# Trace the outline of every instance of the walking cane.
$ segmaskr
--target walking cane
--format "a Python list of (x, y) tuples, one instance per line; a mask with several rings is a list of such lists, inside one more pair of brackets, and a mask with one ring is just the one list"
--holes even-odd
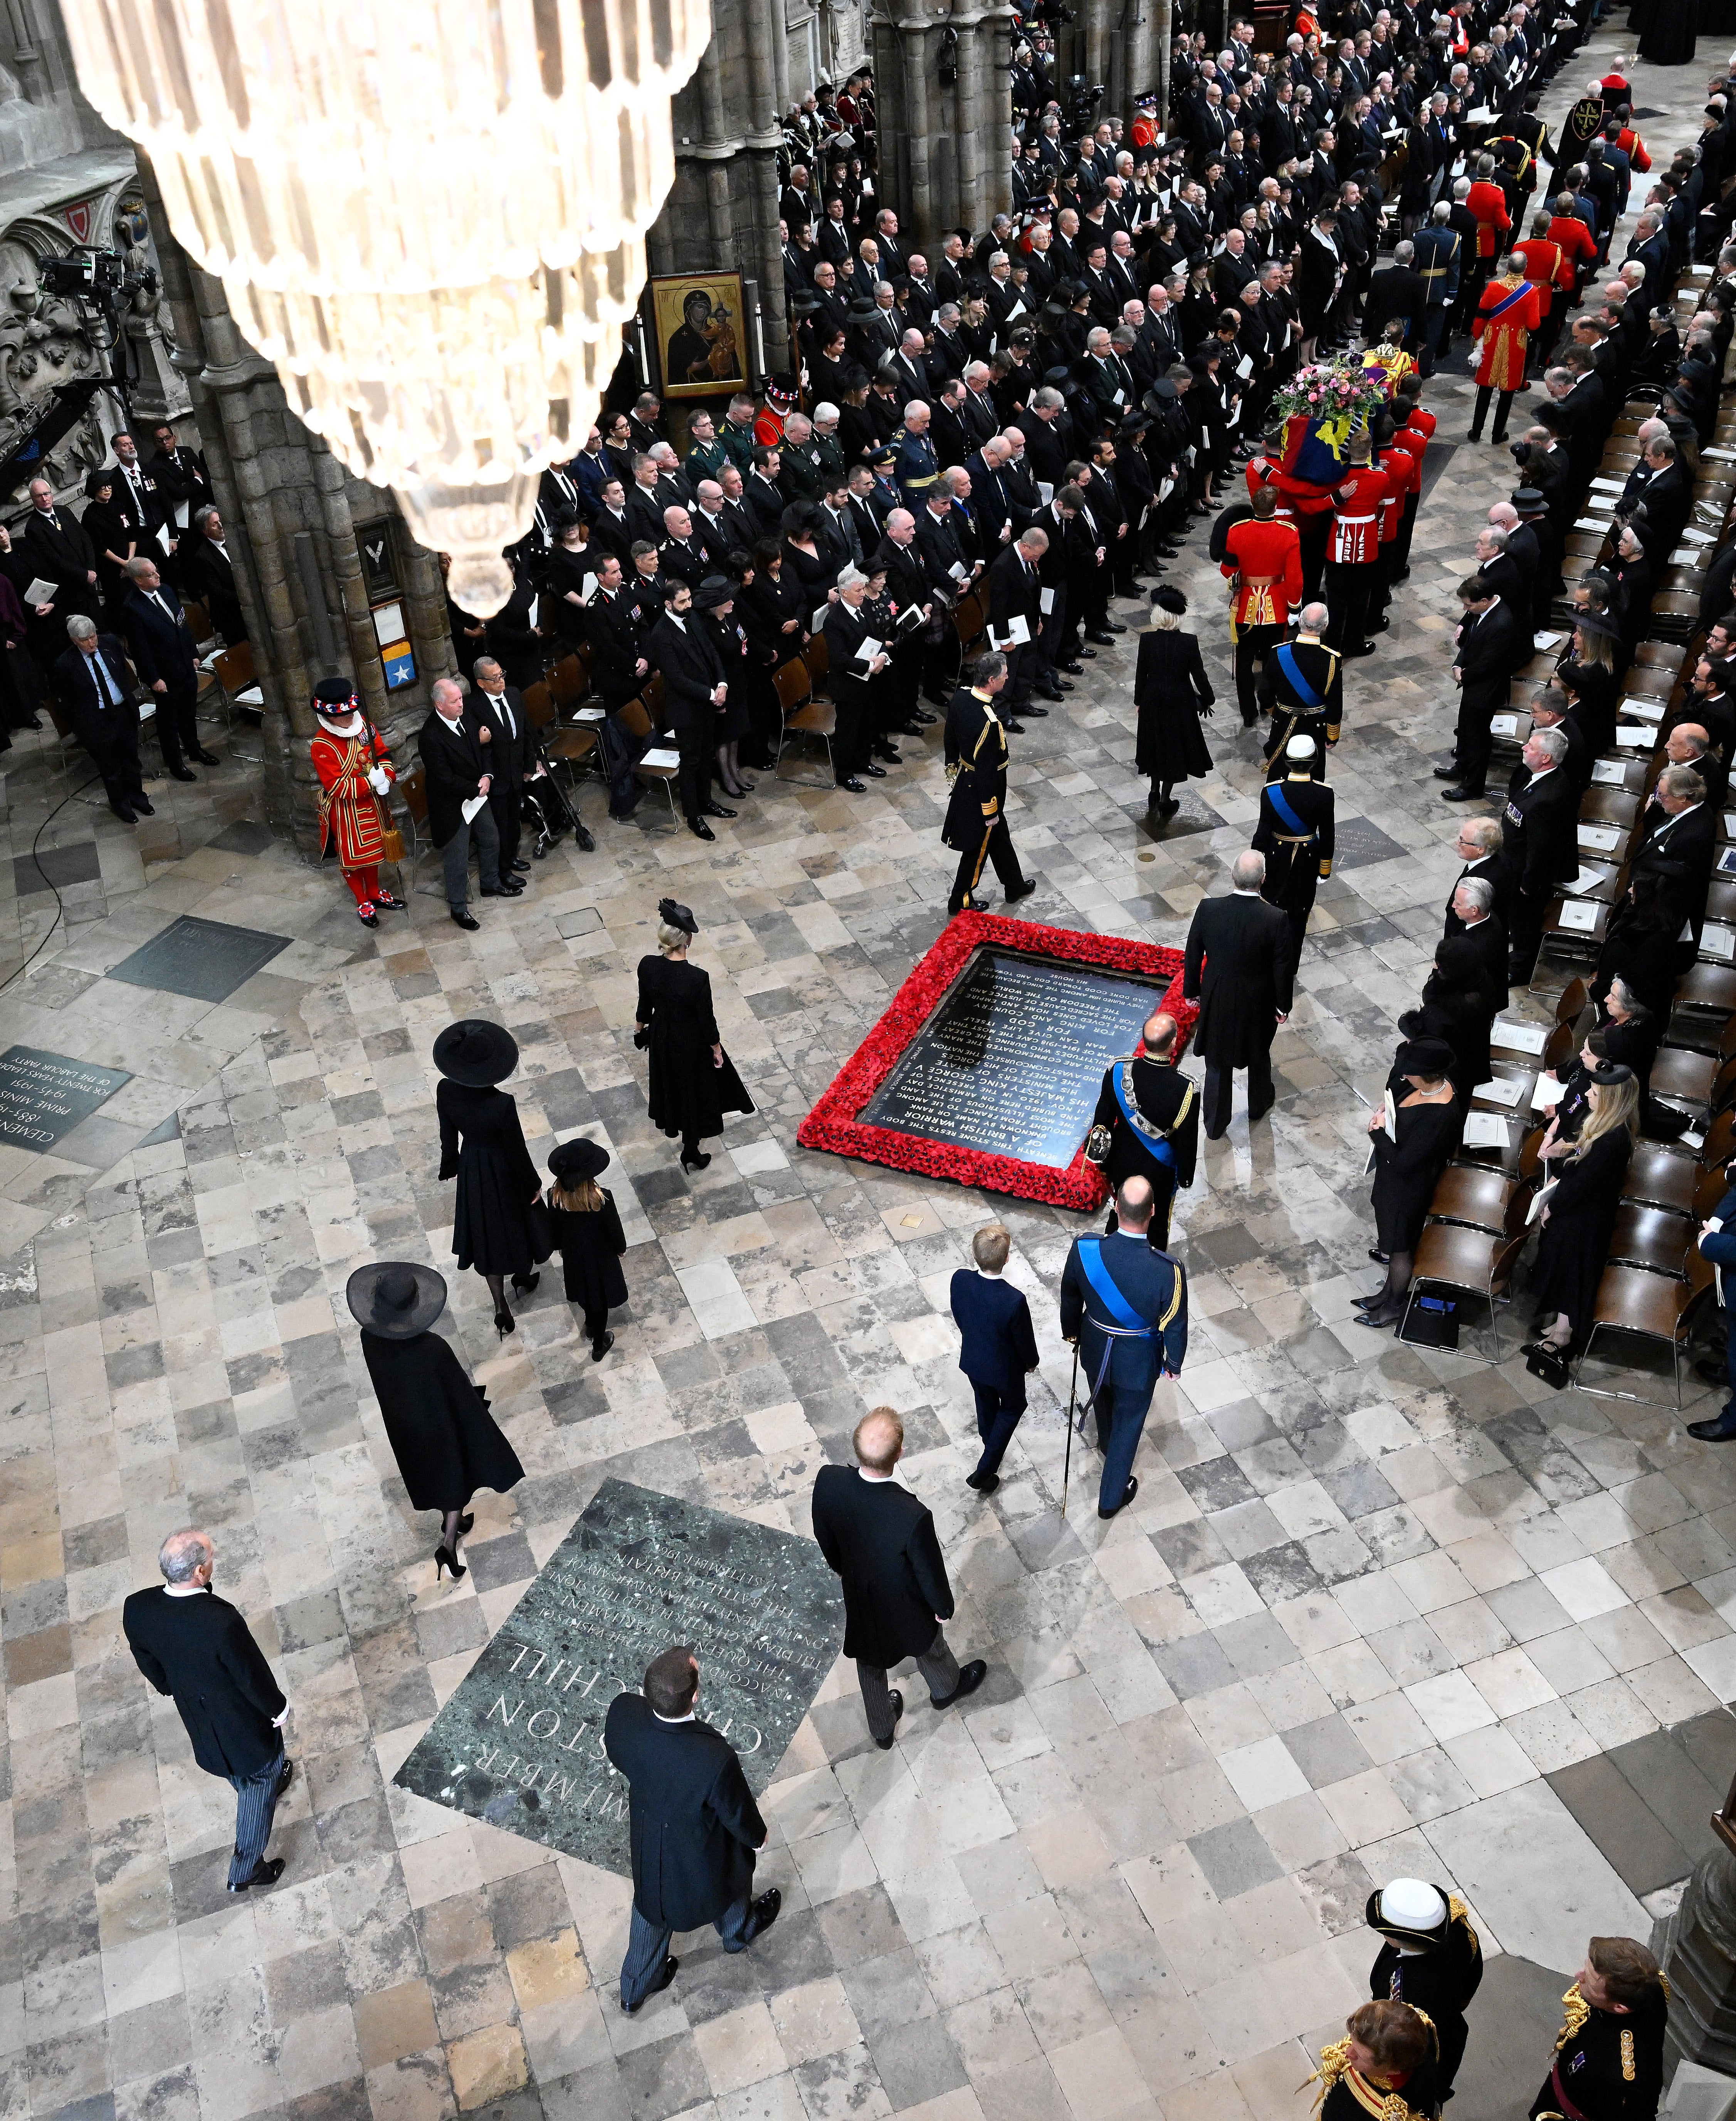
[(1067, 1433), (1064, 1459), (1063, 1497), (1061, 1513), (1064, 1518), (1066, 1513), (1071, 1457), (1071, 1447), (1074, 1429), (1079, 1353), (1076, 1339), (1074, 1344), (1074, 1354), (1067, 1420)]

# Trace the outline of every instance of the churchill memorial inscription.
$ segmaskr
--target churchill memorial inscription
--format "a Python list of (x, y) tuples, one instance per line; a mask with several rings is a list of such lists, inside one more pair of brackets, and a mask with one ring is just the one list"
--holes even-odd
[(989, 948), (975, 953), (858, 1116), (861, 1123), (1036, 1164), (1065, 1167), (1076, 1157), (1088, 1130), (1106, 1066), (1135, 1050), (1142, 1022), (1153, 1012), (1168, 983)]
[(764, 1790), (841, 1648), (842, 1617), (837, 1580), (811, 1541), (610, 1478), (601, 1488), (399, 1771), (396, 1783), (422, 1797), (628, 1876), (627, 1786), (602, 1750), (603, 1720), (616, 1694), (640, 1689), (644, 1668), (660, 1651), (681, 1642), (693, 1646), (701, 1666), (698, 1713), (735, 1745), (755, 1795)]

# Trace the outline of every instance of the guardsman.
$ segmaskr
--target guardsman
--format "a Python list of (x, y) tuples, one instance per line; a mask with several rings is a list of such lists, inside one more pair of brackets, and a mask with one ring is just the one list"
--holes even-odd
[(1117, 1228), (1113, 1234), (1076, 1238), (1064, 1267), (1059, 1296), (1062, 1336), (1077, 1345), (1089, 1401), (1095, 1409), (1098, 1443), (1104, 1458), (1099, 1499), (1099, 1517), (1110, 1519), (1134, 1499), (1139, 1485), (1131, 1471), (1158, 1377), (1180, 1374), (1188, 1336), (1186, 1278), (1179, 1262), (1147, 1242), (1154, 1196), (1149, 1181), (1134, 1175), (1123, 1181), (1115, 1196)]
[(1426, 2121), (1439, 2111), (1435, 2035), (1427, 2016), (1408, 2003), (1388, 2000), (1367, 2002), (1348, 2016), (1346, 2038), (1322, 2048), (1316, 2081), (1322, 2084), (1318, 2121)]
[(1328, 635), (1342, 657), (1353, 658), (1373, 652), (1367, 637), (1368, 616), (1379, 564), (1380, 507), (1389, 487), (1385, 474), (1373, 464), (1370, 438), (1365, 430), (1351, 439), (1351, 470), (1332, 491), (1333, 520), (1328, 550), (1326, 592), (1329, 613)]
[(1230, 526), (1225, 535), (1221, 572), (1232, 581), (1230, 620), (1239, 702), (1244, 728), (1253, 727), (1257, 713), (1256, 676), (1273, 649), (1286, 636), (1291, 609), (1301, 600), (1303, 585), (1300, 535), (1293, 522), (1278, 519), (1279, 493), (1271, 484), (1260, 484), (1253, 491), (1253, 517)]
[(929, 431), (931, 414), (926, 403), (914, 399), (905, 406), (904, 423), (890, 440), (895, 455), (894, 474), (903, 505), (918, 516), (941, 477), (937, 454)]
[(1385, 631), (1389, 622), (1387, 615), (1392, 590), (1398, 576), (1402, 529), (1421, 488), (1421, 452), (1410, 448), (1396, 408), (1377, 415), (1374, 429), (1379, 452), (1379, 466), (1388, 485), (1379, 509), (1379, 550), (1368, 622), (1370, 632)]
[(1662, 2055), (1669, 1997), (1656, 1960), (1646, 1946), (1624, 1937), (1593, 1937), (1577, 1981), (1563, 1996), (1566, 2016), (1552, 2067), (1529, 2109), (1533, 2121), (1654, 2121), (1662, 2088)]
[(1506, 254), (1512, 226), (1505, 193), (1495, 178), (1496, 165), (1493, 156), (1486, 153), (1478, 156), (1475, 179), (1463, 203), (1477, 224), (1476, 259), (1471, 299), (1466, 305), (1467, 311), (1474, 311), (1476, 301), (1500, 258)]
[(1561, 247), (1549, 234), (1552, 217), (1545, 211), (1533, 217), (1529, 236), (1513, 245), (1511, 255), (1520, 261), (1525, 277), (1537, 289), (1538, 319), (1529, 333), (1528, 374), (1533, 380), (1549, 363), (1566, 307), (1566, 295), (1556, 298), (1566, 257)]
[(786, 417), (799, 403), (799, 389), (795, 378), (786, 374), (773, 377), (766, 386), (765, 402), (754, 422), (753, 434), (754, 445), (777, 447), (782, 442)]
[(1330, 875), (1334, 851), (1334, 792), (1313, 773), (1318, 745), (1310, 735), (1295, 735), (1286, 744), (1285, 777), (1268, 781), (1263, 788), (1251, 849), (1267, 856), (1267, 872), (1260, 894), (1267, 902), (1285, 910), (1290, 920), (1298, 961), (1319, 881)]
[(1399, 1878), (1370, 1895), (1366, 1907), (1366, 1921), (1384, 1940), (1370, 1972), (1372, 1997), (1409, 2003), (1433, 2021), (1439, 2044), (1439, 2090), (1443, 2100), (1449, 2095), (1468, 2042), (1466, 2010), (1481, 1981), (1483, 1969), (1479, 1941), (1462, 1901), (1444, 1890), (1420, 1880)]
[(1318, 747), (1337, 742), (1342, 717), (1342, 661), (1339, 655), (1324, 645), (1320, 636), (1328, 616), (1325, 605), (1314, 602), (1302, 608), (1297, 639), (1278, 647), (1267, 659), (1260, 689), (1262, 708), (1272, 721), (1264, 748), (1269, 778), (1275, 779), (1287, 770), (1284, 762), (1290, 739), (1300, 734), (1310, 736), (1318, 746), (1312, 768), (1315, 778), (1324, 777), (1324, 753)]
[[(1139, 1050), (1106, 1069), (1085, 1150), (1086, 1158), (1101, 1168), (1113, 1191), (1128, 1176), (1146, 1177), (1153, 1188), (1154, 1207), (1148, 1237), (1155, 1249), (1169, 1252), (1171, 1211), (1175, 1191), (1193, 1182), (1197, 1151), (1199, 1104), (1196, 1083), (1175, 1064), (1177, 1025), (1174, 1018), (1159, 1011), (1145, 1021)], [(1113, 1234), (1118, 1225), (1112, 1207), (1105, 1234)]]
[(996, 650), (978, 657), (970, 686), (959, 688), (949, 706), (945, 727), (945, 758), (952, 791), (943, 824), (942, 843), (960, 855), (948, 913), (980, 910), (973, 896), (986, 863), (992, 859), (1009, 907), (1035, 889), (1035, 882), (1023, 876), (1005, 818), (1009, 747), (996, 698), (1007, 682), (1007, 659)]

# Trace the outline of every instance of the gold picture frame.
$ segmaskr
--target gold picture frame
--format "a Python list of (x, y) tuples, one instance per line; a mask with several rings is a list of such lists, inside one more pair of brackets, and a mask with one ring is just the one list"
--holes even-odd
[(652, 278), (649, 283), (652, 336), (665, 400), (706, 397), (748, 388), (748, 352), (743, 276), (738, 272), (721, 272)]

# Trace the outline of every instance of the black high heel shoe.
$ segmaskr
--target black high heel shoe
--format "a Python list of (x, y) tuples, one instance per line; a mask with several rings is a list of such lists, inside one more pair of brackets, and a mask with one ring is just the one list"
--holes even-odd
[(442, 1545), (437, 1548), (435, 1558), (436, 1567), (436, 1586), (441, 1581), (446, 1573), (450, 1573), (455, 1581), (462, 1579), (467, 1573), (466, 1566), (458, 1562), (453, 1551)]
[(511, 1277), (511, 1285), (515, 1292), (525, 1295), (534, 1293), (539, 1284), (540, 1277), (539, 1271), (534, 1271), (527, 1276), (516, 1274)]
[(689, 1170), (700, 1171), (708, 1167), (712, 1159), (709, 1153), (698, 1154), (691, 1158), (684, 1152), (680, 1159), (681, 1166), (684, 1172)]
[(502, 1339), (517, 1329), (517, 1321), (510, 1310), (503, 1309), (494, 1315), (493, 1322), (499, 1336)]

